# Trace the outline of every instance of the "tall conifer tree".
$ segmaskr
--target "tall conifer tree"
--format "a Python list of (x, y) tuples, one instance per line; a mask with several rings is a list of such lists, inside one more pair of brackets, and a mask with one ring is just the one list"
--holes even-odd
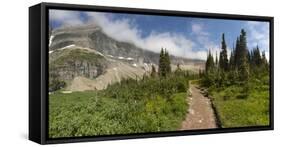
[(207, 74), (211, 72), (213, 72), (215, 65), (213, 57), (210, 51), (211, 50), (208, 51), (207, 60), (205, 65), (205, 69)]
[(238, 56), (239, 54), (237, 61), (238, 59), (238, 65), (239, 77), (241, 81), (248, 81), (249, 77), (249, 65), (247, 55), (248, 51), (247, 46), (246, 33), (243, 28), (241, 31), (240, 39), (239, 42), (240, 42), (239, 45), (238, 50), (239, 48)]
[(223, 32), (222, 36), (221, 49), (222, 49), (220, 53), (220, 57), (219, 64), (220, 69), (224, 70), (222, 71), (227, 71), (228, 69), (228, 65), (227, 50), (227, 46), (225, 40), (225, 36)]
[(164, 52), (163, 48), (161, 48), (159, 60), (158, 70), (159, 76), (166, 76), (165, 71), (165, 58), (164, 60), (165, 56), (164, 58)]

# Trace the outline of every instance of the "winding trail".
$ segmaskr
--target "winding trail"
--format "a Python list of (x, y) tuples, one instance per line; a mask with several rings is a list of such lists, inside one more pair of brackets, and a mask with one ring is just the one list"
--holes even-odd
[(215, 116), (214, 111), (212, 108), (210, 99), (202, 94), (202, 91), (195, 85), (190, 83), (190, 92), (191, 96), (189, 96), (188, 95), (187, 100), (189, 104), (188, 112), (185, 119), (182, 123), (180, 130), (184, 130), (201, 129), (206, 129), (215, 128), (219, 127), (217, 125)]

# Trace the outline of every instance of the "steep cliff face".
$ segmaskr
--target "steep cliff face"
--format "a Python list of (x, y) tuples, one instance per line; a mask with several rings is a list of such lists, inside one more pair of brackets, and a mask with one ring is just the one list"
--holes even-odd
[(105, 88), (110, 84), (117, 82), (119, 82), (123, 79), (132, 78), (136, 78), (141, 79), (144, 74), (149, 74), (152, 64), (137, 64), (132, 61), (125, 58), (119, 59), (121, 58), (109, 57), (105, 56), (96, 50), (74, 46), (70, 46), (72, 47), (63, 48), (56, 50), (49, 54), (49, 91), (51, 92), (59, 89), (64, 87), (67, 90), (73, 91), (96, 90), (101, 90)]
[(93, 79), (104, 73), (107, 66), (107, 62), (103, 56), (90, 51), (84, 49), (70, 48), (69, 49), (59, 50), (54, 52), (52, 56), (50, 54), (49, 67), (50, 80), (54, 80), (51, 78), (56, 78), (59, 80), (66, 81), (70, 81), (74, 79), (74, 78), (78, 76), (82, 76), (91, 79)]

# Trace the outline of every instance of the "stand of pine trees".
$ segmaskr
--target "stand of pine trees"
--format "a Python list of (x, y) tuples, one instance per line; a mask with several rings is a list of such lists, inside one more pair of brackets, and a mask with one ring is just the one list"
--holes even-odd
[(218, 87), (234, 84), (238, 84), (243, 85), (247, 84), (250, 78), (251, 77), (255, 78), (259, 78), (261, 75), (268, 74), (269, 64), (265, 56), (265, 51), (260, 56), (260, 50), (258, 46), (251, 51), (248, 50), (247, 45), (247, 40), (246, 33), (243, 28), (239, 37), (237, 38), (236, 43), (231, 52), (229, 59), (227, 52), (227, 45), (225, 41), (225, 36), (226, 35), (222, 34), (221, 50), (219, 56), (219, 60), (216, 54), (215, 61), (211, 51), (208, 52), (207, 59), (205, 65), (205, 70), (204, 74), (200, 73), (203, 78), (203, 84), (206, 86), (210, 86), (214, 85)]

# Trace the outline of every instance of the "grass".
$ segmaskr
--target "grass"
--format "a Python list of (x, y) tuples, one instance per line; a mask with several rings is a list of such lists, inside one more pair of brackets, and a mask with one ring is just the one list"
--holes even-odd
[(239, 85), (234, 85), (218, 88), (209, 88), (210, 93), (214, 100), (213, 101), (223, 128), (236, 127), (260, 126), (265, 126), (269, 125), (269, 107), (270, 109), (269, 102), (269, 86), (268, 82), (266, 82), (269, 78), (265, 78), (260, 80), (255, 79), (251, 79), (248, 86), (248, 91), (244, 91), (247, 87)]
[[(148, 77), (138, 81), (130, 79), (109, 86), (106, 90), (98, 91), (72, 92), (74, 93), (64, 94), (58, 91), (53, 94), (49, 95), (49, 137), (53, 138), (66, 137), (91, 136), (100, 135), (122, 134), (139, 133), (166, 131), (172, 131), (176, 130), (180, 127), (181, 123), (185, 116), (188, 105), (186, 101), (186, 96), (187, 82), (186, 78), (178, 76), (173, 76), (165, 79), (153, 78), (148, 78)], [(184, 85), (185, 89), (182, 88)]]

